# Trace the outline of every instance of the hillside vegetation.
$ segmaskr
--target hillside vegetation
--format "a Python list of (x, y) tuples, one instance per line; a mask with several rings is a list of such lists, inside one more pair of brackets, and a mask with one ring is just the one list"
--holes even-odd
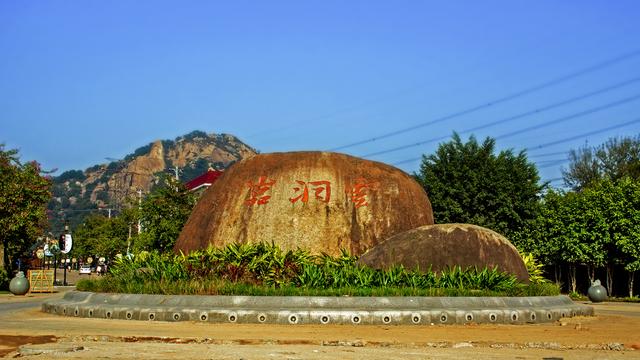
[(245, 144), (233, 135), (225, 134), (210, 134), (200, 131), (195, 131), (172, 140), (158, 140), (141, 147), (122, 159), (90, 167), (84, 170), (69, 170), (54, 178), (52, 190), (53, 196), (48, 205), (50, 224), (54, 234), (61, 233), (65, 219), (70, 222), (72, 230), (90, 214), (100, 212), (106, 216), (111, 209), (112, 216), (127, 206), (127, 200), (137, 196), (139, 190), (144, 194), (148, 193), (159, 183), (160, 175), (170, 172), (175, 175), (175, 170), (177, 166), (180, 179), (184, 181), (190, 180), (204, 173), (209, 167), (223, 169), (244, 158), (256, 154), (256, 150)]

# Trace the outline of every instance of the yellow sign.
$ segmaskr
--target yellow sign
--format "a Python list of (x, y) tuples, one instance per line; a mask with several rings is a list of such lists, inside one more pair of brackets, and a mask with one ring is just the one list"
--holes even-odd
[(33, 293), (38, 292), (42, 293), (49, 292), (51, 293), (54, 292), (54, 269), (48, 270), (28, 270), (28, 276), (30, 287), (29, 292)]

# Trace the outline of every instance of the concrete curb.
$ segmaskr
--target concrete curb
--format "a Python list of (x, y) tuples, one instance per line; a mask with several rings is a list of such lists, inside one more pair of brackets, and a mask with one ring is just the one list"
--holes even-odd
[(66, 316), (113, 319), (156, 321), (192, 321), (216, 323), (321, 324), (337, 324), (418, 325), (484, 323), (517, 324), (553, 322), (565, 317), (582, 316), (592, 316), (595, 312), (593, 307), (575, 303), (567, 296), (534, 297), (309, 297), (158, 295), (124, 294), (111, 294), (70, 291), (61, 299), (46, 300), (41, 307), (44, 312)]

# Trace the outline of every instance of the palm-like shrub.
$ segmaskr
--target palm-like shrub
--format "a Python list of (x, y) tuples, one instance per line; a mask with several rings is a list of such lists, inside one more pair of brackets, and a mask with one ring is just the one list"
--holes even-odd
[(525, 265), (529, 275), (529, 281), (533, 284), (546, 284), (551, 282), (544, 277), (543, 265), (537, 261), (533, 254), (529, 253), (520, 254)]
[(357, 258), (344, 251), (338, 256), (323, 254), (314, 256), (302, 249), (283, 250), (272, 243), (232, 244), (222, 248), (209, 248), (187, 254), (163, 254), (155, 252), (142, 252), (132, 257), (117, 258), (109, 276), (102, 281), (101, 285), (83, 283), (85, 288), (93, 290), (99, 286), (108, 291), (203, 294), (210, 293), (233, 293), (237, 291), (250, 294), (256, 286), (277, 289), (307, 289), (311, 291), (349, 289), (346, 293), (376, 293), (375, 289), (397, 289), (404, 294), (413, 294), (415, 290), (442, 289), (454, 289), (460, 293), (471, 291), (498, 291), (516, 293), (519, 288), (516, 278), (497, 269), (483, 269), (454, 267), (438, 273), (416, 269), (410, 270), (398, 265), (387, 269), (375, 269), (357, 264)]

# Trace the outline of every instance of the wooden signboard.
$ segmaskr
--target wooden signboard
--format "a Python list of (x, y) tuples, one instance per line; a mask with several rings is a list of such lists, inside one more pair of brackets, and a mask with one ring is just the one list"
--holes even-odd
[(50, 293), (54, 292), (54, 269), (48, 270), (28, 270), (28, 277), (30, 286), (29, 293), (44, 293), (48, 292)]

